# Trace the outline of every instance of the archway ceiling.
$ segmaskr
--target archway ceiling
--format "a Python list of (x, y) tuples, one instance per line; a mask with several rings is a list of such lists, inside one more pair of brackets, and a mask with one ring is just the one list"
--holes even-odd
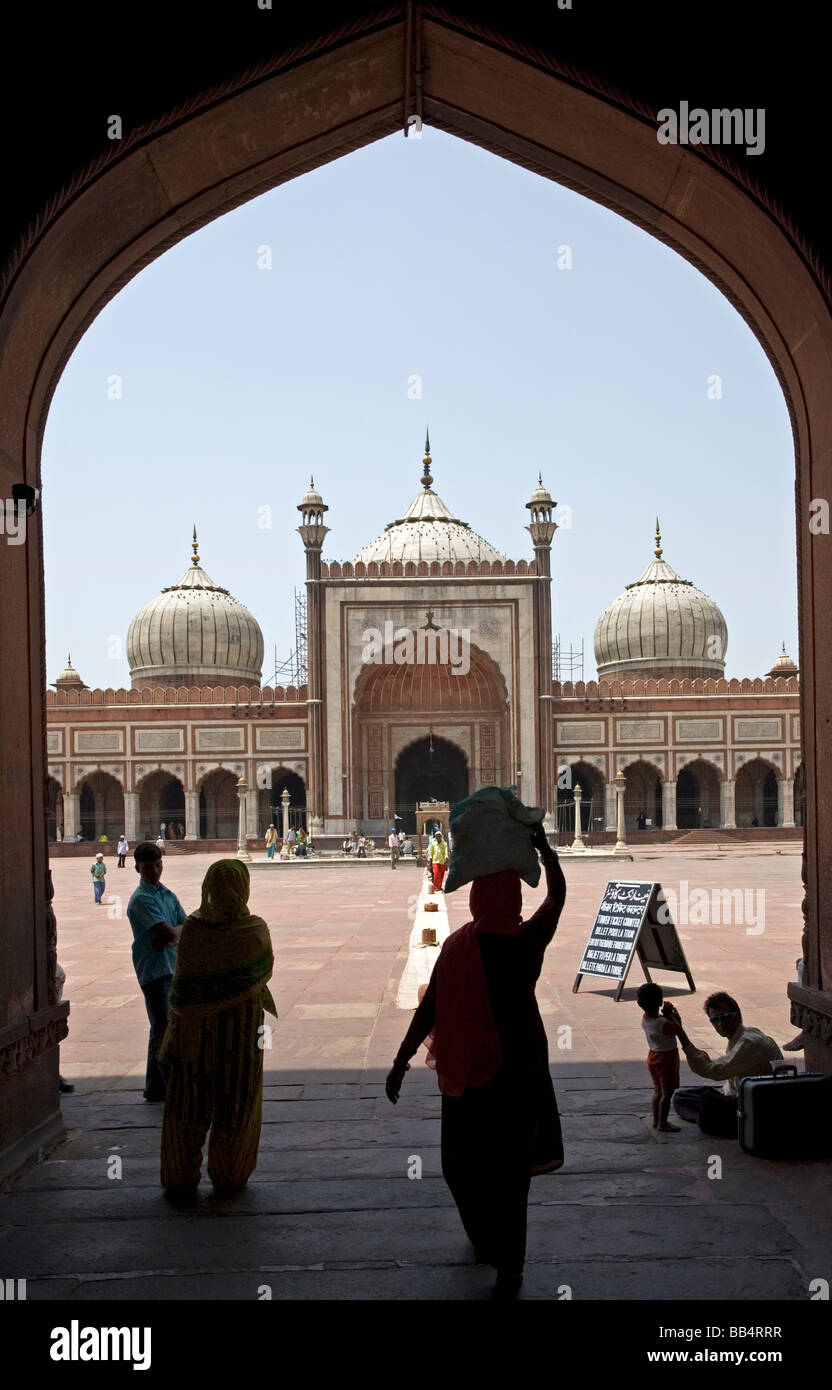
[(367, 666), (356, 682), (355, 705), (361, 715), (410, 711), (437, 716), (447, 713), (463, 711), (498, 715), (505, 711), (507, 695), (504, 680), (494, 662), (484, 653), (471, 650), (469, 671), (457, 675), (450, 664), (424, 663), (380, 665)]
[[(100, 167), (123, 154), (141, 131), (169, 113), (181, 114), (209, 103), (234, 85), (251, 83), (365, 33), (404, 30), (407, 4), (276, 4), (268, 11), (254, 5), (236, 7), (232, 20), (194, 22), (192, 7), (171, 5), (168, 0), (144, 0), (139, 23), (123, 18), (102, 0), (87, 0), (85, 28), (108, 33), (119, 46), (117, 94), (128, 137), (116, 148), (105, 137), (101, 113), (113, 110), (114, 78), (94, 44), (86, 43), (72, 6), (50, 9), (47, 43), (38, 6), (19, 7), (16, 16), (17, 48), (35, 59), (7, 73), (0, 96), (4, 131), (15, 131), (3, 149), (6, 186), (13, 189), (0, 232), (0, 260), (4, 260), (20, 234), (87, 166)], [(770, 135), (764, 156), (731, 159), (718, 148), (699, 150), (702, 157), (727, 168), (772, 207), (787, 206), (805, 235), (797, 237), (823, 277), (829, 272), (824, 179), (807, 176), (811, 133), (825, 130), (826, 44), (813, 41), (812, 26), (819, 9), (804, 10), (800, 22), (780, 25), (769, 76), (749, 74), (749, 32), (744, 8), (719, 14), (719, 43), (709, 22), (684, 24), (684, 41), (664, 44), (657, 62), (653, 39), (667, 29), (665, 0), (641, 0), (635, 11), (618, 0), (598, 0), (563, 11), (535, 0), (516, 0), (510, 5), (477, 0), (417, 5), (412, 10), (449, 31), (471, 35), (484, 46), (501, 46), (538, 67), (559, 73), (574, 85), (606, 97), (625, 110), (651, 114), (686, 93), (701, 107), (765, 106)]]

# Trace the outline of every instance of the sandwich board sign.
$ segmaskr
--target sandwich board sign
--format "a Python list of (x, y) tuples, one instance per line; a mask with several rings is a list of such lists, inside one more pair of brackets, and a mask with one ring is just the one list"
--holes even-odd
[(633, 957), (637, 954), (647, 980), (651, 981), (650, 968), (685, 973), (691, 992), (695, 992), (694, 981), (660, 884), (655, 882), (613, 881), (608, 883), (594, 922), (573, 987), (573, 993), (577, 993), (583, 975), (588, 974), (619, 981), (614, 999), (620, 1000)]

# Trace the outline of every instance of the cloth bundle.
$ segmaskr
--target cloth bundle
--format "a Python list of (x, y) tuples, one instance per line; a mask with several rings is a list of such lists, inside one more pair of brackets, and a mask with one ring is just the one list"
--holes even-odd
[(449, 868), (444, 887), (446, 895), (476, 878), (512, 869), (533, 888), (539, 882), (541, 870), (538, 855), (531, 843), (530, 832), (544, 818), (545, 808), (525, 806), (511, 789), (493, 786), (481, 789), (453, 807), (450, 817), (450, 829), (452, 845)]

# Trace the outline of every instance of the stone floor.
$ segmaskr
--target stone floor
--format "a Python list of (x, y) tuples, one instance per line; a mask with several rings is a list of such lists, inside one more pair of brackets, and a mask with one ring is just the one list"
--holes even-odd
[[(258, 1299), (268, 1285), (273, 1299), (406, 1300), (484, 1298), (494, 1273), (475, 1264), (439, 1171), (439, 1101), (434, 1074), (417, 1058), (395, 1109), (383, 1096), (383, 1079), (412, 1014), (395, 1007), (421, 875), (413, 865), (385, 874), (334, 867), (307, 874), (253, 876), (252, 905), (272, 925), (279, 1019), (267, 1057), (260, 1163), (245, 1194), (218, 1200), (204, 1178), (195, 1209), (171, 1210), (157, 1185), (160, 1108), (141, 1099), (147, 1023), (131, 965), (125, 907), (136, 873), (110, 866), (104, 906), (94, 907), (87, 862), (61, 859), (53, 864), (61, 959), (71, 1003), (70, 1036), (61, 1049), (61, 1070), (77, 1087), (63, 1102), (69, 1139), (0, 1201), (0, 1264), (5, 1277), (25, 1277), (31, 1299)], [(671, 846), (637, 850), (633, 866), (568, 862), (568, 902), (538, 987), (564, 1126), (567, 1162), (561, 1172), (532, 1180), (524, 1299), (687, 1300), (807, 1300), (810, 1280), (832, 1277), (829, 1164), (776, 1164), (750, 1158), (732, 1142), (709, 1140), (687, 1125), (680, 1134), (655, 1135), (648, 1120), (650, 1089), (635, 991), (641, 980), (637, 965), (620, 1003), (605, 980), (585, 978), (577, 995), (571, 988), (603, 887), (611, 876), (656, 879), (685, 898), (681, 886), (765, 890), (765, 930), (746, 924), (679, 924), (698, 990), (692, 998), (682, 977), (664, 976), (691, 1035), (714, 1052), (723, 1048), (701, 1013), (706, 992), (723, 987), (738, 995), (748, 1020), (784, 1042), (793, 1035), (784, 990), (800, 948), (800, 846), (761, 850), (735, 845), (728, 850), (675, 851)], [(167, 862), (165, 880), (190, 911), (209, 856), (181, 857)], [(465, 891), (447, 898), (451, 928), (467, 920)], [(543, 895), (539, 889), (525, 892), (527, 913)]]

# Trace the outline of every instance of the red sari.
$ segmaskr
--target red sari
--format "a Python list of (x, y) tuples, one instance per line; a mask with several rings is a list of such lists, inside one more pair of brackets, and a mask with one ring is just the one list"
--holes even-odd
[(546, 948), (553, 937), (565, 897), (565, 884), (559, 864), (547, 868), (547, 899), (527, 923), (521, 921), (521, 883), (518, 874), (509, 871), (474, 880), (470, 895), (472, 921), (448, 936), (396, 1060), (401, 1064), (412, 1058), (421, 1042), (428, 1040), (428, 1064), (436, 1068), (442, 1097), (442, 1169), (470, 1240), (504, 1272), (520, 1273), (525, 1257), (527, 1199), (532, 1167), (563, 1158), (560, 1122), (548, 1062), (548, 1043), (534, 992)]

